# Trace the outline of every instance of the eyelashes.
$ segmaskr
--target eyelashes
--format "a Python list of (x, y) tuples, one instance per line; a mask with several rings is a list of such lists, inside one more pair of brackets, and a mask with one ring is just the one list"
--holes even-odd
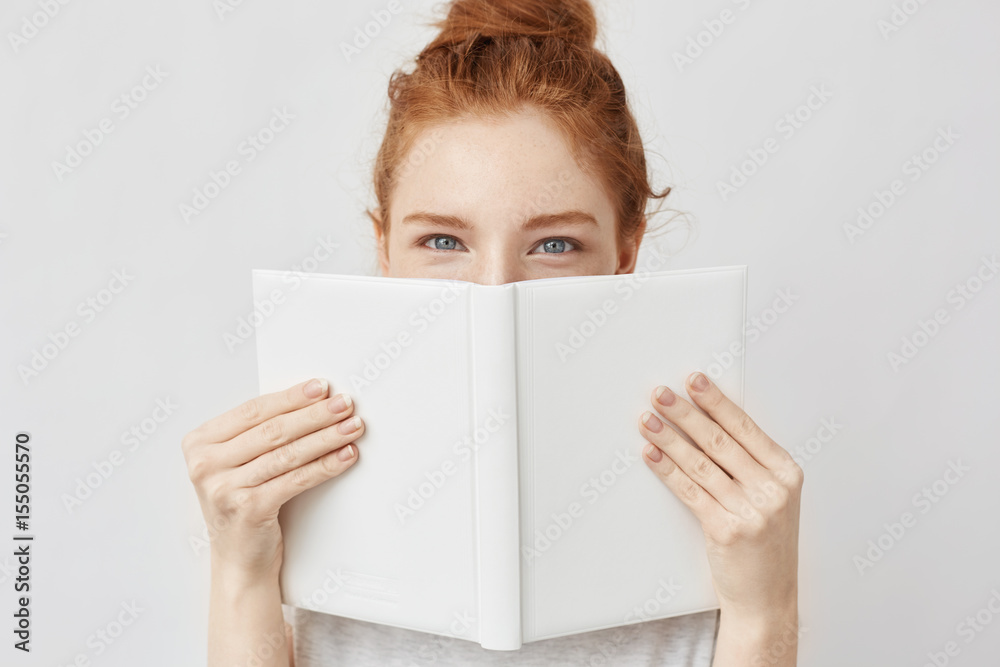
[[(460, 246), (462, 245), (458, 240), (451, 236), (447, 235), (430, 235), (424, 237), (418, 241), (418, 245), (428, 247), (429, 249), (441, 252), (446, 252), (458, 249), (454, 248), (440, 248), (429, 246), (428, 242), (438, 239), (448, 239), (454, 242)], [(463, 250), (464, 246), (462, 246)]]
[[(438, 252), (451, 252), (467, 250), (463, 244), (451, 235), (434, 234), (422, 237), (415, 244), (420, 247), (426, 247), (430, 250)], [(542, 240), (539, 244), (534, 247), (533, 251), (553, 242), (556, 242), (557, 246), (563, 249), (559, 252), (532, 252), (531, 254), (563, 255), (581, 250), (582, 246), (577, 240), (561, 237), (551, 237)], [(442, 248), (434, 247), (436, 239), (447, 239), (456, 245), (448, 248)]]

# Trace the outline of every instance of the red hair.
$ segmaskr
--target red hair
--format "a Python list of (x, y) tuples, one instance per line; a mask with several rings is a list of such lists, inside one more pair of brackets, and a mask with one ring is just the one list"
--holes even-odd
[(650, 198), (663, 199), (671, 192), (669, 187), (657, 195), (648, 180), (644, 147), (635, 120), (629, 108), (622, 79), (606, 55), (594, 48), (598, 26), (590, 0), (453, 0), (446, 18), (434, 24), (441, 32), (417, 57), (413, 72), (395, 71), (388, 85), (389, 117), (385, 135), (375, 162), (374, 181), (378, 209), (367, 213), (384, 234), (388, 234), (390, 200), (393, 188), (418, 135), (429, 126), (464, 117), (504, 117), (529, 106), (543, 111), (563, 132), (581, 169), (596, 174), (615, 206), (618, 244), (625, 243), (645, 228), (647, 203)]

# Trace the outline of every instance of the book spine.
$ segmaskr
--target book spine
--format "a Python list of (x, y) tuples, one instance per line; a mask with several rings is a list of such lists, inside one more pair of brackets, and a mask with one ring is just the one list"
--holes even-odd
[(518, 487), (515, 316), (515, 292), (512, 286), (477, 286), (472, 291), (470, 312), (472, 421), (474, 432), (474, 468), (477, 535), (480, 644), (487, 650), (518, 650), (522, 645)]

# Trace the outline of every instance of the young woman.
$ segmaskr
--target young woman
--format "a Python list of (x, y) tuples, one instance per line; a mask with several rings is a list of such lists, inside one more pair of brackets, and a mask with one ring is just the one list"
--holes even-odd
[[(646, 465), (695, 514), (703, 528), (720, 610), (531, 643), (516, 652), (491, 652), (468, 642), (296, 609), (285, 627), (277, 580), (284, 549), (277, 517), (280, 506), (302, 491), (346, 472), (362, 454), (364, 423), (347, 397), (317, 378), (247, 402), (191, 431), (182, 443), (207, 524), (228, 526), (212, 539), (209, 665), (314, 665), (515, 664), (526, 665), (795, 665), (797, 645), (797, 542), (802, 473), (791, 457), (702, 374), (692, 373), (685, 389), (706, 415), (666, 387), (651, 387), (649, 411), (636, 416)], [(646, 228), (647, 201), (667, 196), (650, 190), (642, 144), (620, 77), (605, 55), (593, 48), (598, 25), (588, 0), (455, 0), (437, 38), (422, 51), (412, 73), (396, 72), (389, 85), (390, 118), (374, 171), (377, 206), (371, 214), (384, 276), (449, 278), (493, 285), (545, 277), (632, 273)], [(649, 530), (667, 530), (650, 515)], [(692, 447), (677, 431), (684, 431), (700, 448)]]

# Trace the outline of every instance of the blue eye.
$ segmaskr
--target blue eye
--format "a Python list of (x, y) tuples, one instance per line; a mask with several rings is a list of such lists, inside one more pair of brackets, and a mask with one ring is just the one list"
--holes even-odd
[[(421, 241), (421, 245), (430, 249), (440, 251), (458, 251), (466, 249), (458, 240), (451, 236), (447, 235), (436, 235), (427, 237)], [(570, 251), (577, 249), (574, 243), (565, 239), (554, 238), (552, 239), (547, 239), (534, 249), (536, 253), (539, 249), (544, 254), (564, 254)]]
[(455, 246), (461, 246), (454, 237), (443, 235), (429, 237), (423, 245), (436, 250), (446, 251), (459, 249)]
[(538, 246), (539, 248), (543, 248), (543, 253), (548, 254), (561, 254), (573, 249), (573, 244), (563, 239), (548, 239)]

